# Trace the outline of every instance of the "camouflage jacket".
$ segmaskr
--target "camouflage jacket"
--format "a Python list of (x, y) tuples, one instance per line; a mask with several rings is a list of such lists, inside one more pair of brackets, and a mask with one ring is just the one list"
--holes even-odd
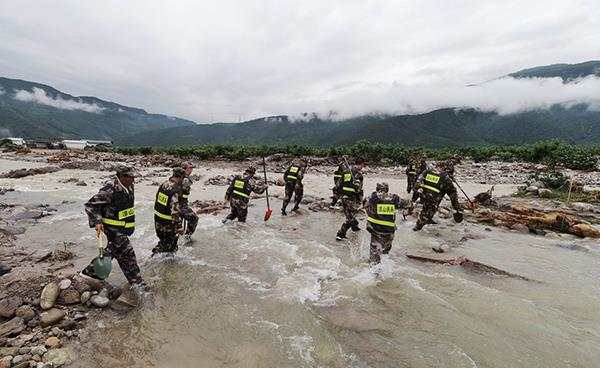
[[(169, 205), (170, 212), (172, 219), (170, 223), (163, 226), (164, 227), (179, 229), (182, 225), (181, 210), (180, 211), (182, 193), (183, 189), (182, 185), (179, 185), (170, 180), (165, 181), (159, 188), (157, 192), (161, 192), (171, 197), (170, 206)], [(162, 225), (155, 221), (156, 226)]]
[(428, 166), (425, 160), (411, 160), (408, 165), (405, 172), (407, 176), (408, 175), (418, 176), (425, 171), (428, 170)]
[(189, 201), (189, 196), (191, 191), (191, 187), (193, 183), (193, 181), (190, 177), (186, 176), (183, 180), (182, 185), (182, 193), (180, 201), (180, 205), (183, 206), (187, 206)]
[[(361, 171), (360, 171), (353, 165), (351, 169), (353, 181), (351, 182), (356, 190), (356, 196), (352, 196), (352, 199), (357, 199), (361, 201), (364, 195), (363, 190), (363, 185), (364, 177)], [(343, 188), (344, 186), (344, 181), (340, 180), (336, 185), (335, 189), (336, 193), (344, 194)], [(348, 196), (347, 194), (344, 195)]]
[[(458, 211), (461, 208), (459, 203), (457, 191), (451, 178), (446, 172), (429, 169), (420, 174), (417, 182), (418, 188), (423, 189), (424, 198), (423, 199), (424, 202), (434, 202), (437, 206), (441, 202), (445, 195), (448, 195), (454, 209)], [(438, 194), (422, 188), (425, 184), (425, 179), (428, 174), (433, 174), (440, 177), (437, 187), (439, 190)]]
[(238, 175), (231, 177), (230, 184), (226, 192), (225, 197), (226, 200), (234, 200), (240, 205), (247, 205), (249, 201), (249, 198), (242, 199), (242, 198), (233, 197), (232, 195), (234, 188), (234, 183), (236, 179), (241, 180), (248, 180), (248, 184), (250, 191), (258, 194), (262, 194), (267, 188), (264, 182), (264, 180), (256, 178), (256, 177), (244, 174), (245, 175)]
[(125, 188), (115, 176), (114, 180), (106, 182), (104, 186), (85, 204), (85, 211), (88, 217), (90, 227), (92, 228), (101, 223), (104, 217), (108, 214), (117, 212), (120, 210), (117, 206), (116, 199), (128, 199), (133, 202), (134, 198), (134, 187)]
[[(389, 193), (374, 191), (369, 198), (363, 201), (365, 210), (369, 218), (372, 217), (377, 218), (377, 205), (383, 201), (390, 202), (394, 204), (396, 210), (405, 209), (409, 208), (411, 206), (411, 202), (407, 200), (400, 198), (398, 195)], [(367, 222), (367, 227), (369, 231), (377, 230), (376, 225), (374, 226), (369, 222)]]

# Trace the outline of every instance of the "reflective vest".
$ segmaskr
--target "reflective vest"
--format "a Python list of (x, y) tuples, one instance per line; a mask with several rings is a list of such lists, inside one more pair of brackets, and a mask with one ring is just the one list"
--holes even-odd
[(135, 220), (134, 197), (133, 187), (128, 194), (125, 190), (113, 191), (112, 202), (105, 208), (104, 212), (102, 222), (107, 228), (114, 230), (126, 235), (132, 235), (135, 229)]
[(244, 199), (248, 200), (250, 198), (251, 190), (248, 179), (240, 178), (241, 177), (236, 177), (231, 185), (233, 186), (233, 196)]
[(176, 192), (173, 190), (167, 190), (161, 185), (158, 190), (155, 198), (154, 211), (154, 216), (155, 222), (166, 224), (166, 223), (170, 223), (173, 219), (171, 209), (172, 199)]
[(296, 181), (298, 180), (298, 176), (300, 171), (300, 167), (292, 165), (287, 170), (285, 174), (285, 181)]
[(373, 209), (375, 213), (369, 213), (367, 220), (374, 231), (381, 233), (392, 233), (396, 230), (395, 217), (396, 208), (393, 200), (386, 200), (378, 199), (375, 203)]
[(441, 193), (440, 184), (441, 176), (437, 173), (433, 171), (429, 171), (424, 174), (424, 182), (419, 186), (427, 191), (437, 194)]
[(354, 195), (358, 195), (358, 193), (360, 189), (354, 182), (354, 175), (352, 171), (348, 171), (343, 173), (342, 180), (343, 180), (342, 191), (344, 194), (352, 196)]

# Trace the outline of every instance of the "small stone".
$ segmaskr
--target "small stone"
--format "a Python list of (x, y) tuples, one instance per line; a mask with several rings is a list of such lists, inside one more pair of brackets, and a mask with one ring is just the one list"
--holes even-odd
[(46, 363), (51, 363), (53, 367), (59, 367), (72, 361), (73, 357), (73, 353), (71, 349), (67, 348), (63, 348), (57, 349), (50, 350), (43, 356), (42, 360)]
[(68, 289), (71, 285), (72, 283), (70, 279), (64, 279), (60, 281), (58, 285), (60, 290), (64, 290)]
[(73, 318), (75, 321), (79, 321), (87, 319), (87, 315), (86, 315), (82, 313), (76, 313)]
[(58, 302), (61, 304), (67, 305), (79, 303), (81, 299), (80, 298), (79, 292), (73, 288), (67, 288), (69, 289), (62, 290), (59, 295)]
[(63, 331), (59, 328), (57, 327), (53, 327), (51, 330), (51, 331), (53, 335), (59, 337), (63, 335)]
[(87, 303), (90, 299), (91, 298), (91, 294), (90, 291), (84, 291), (81, 295), (80, 300), (82, 304), (83, 304)]
[(511, 229), (521, 233), (529, 233), (529, 228), (525, 225), (520, 223), (516, 223), (511, 226)]
[(544, 198), (548, 198), (552, 197), (553, 191), (549, 189), (539, 189), (538, 193), (539, 197)]
[(537, 195), (539, 191), (539, 188), (535, 186), (531, 185), (533, 186), (528, 186), (525, 190), (526, 192), (530, 194)]
[(7, 322), (0, 324), (0, 337), (5, 337), (3, 336), (9, 337), (21, 333), (25, 328), (24, 322), (22, 318), (18, 317), (14, 317), (14, 318)]
[(19, 349), (15, 347), (0, 347), (0, 356), (13, 356), (18, 355), (18, 351)]
[(34, 328), (39, 325), (40, 322), (38, 318), (33, 318), (27, 322), (27, 327), (32, 328)]
[(54, 282), (51, 282), (45, 286), (41, 294), (40, 301), (40, 307), (45, 310), (49, 309), (53, 307), (58, 297), (59, 293), (59, 288), (58, 284)]
[(37, 362), (41, 361), (41, 355), (33, 355), (31, 359), (32, 361)]
[(10, 297), (0, 300), (0, 316), (6, 318), (12, 318), (15, 314), (16, 310), (23, 304), (23, 300), (19, 297), (15, 296), (16, 297)]
[(14, 364), (12, 368), (30, 368), (31, 366), (29, 361), (25, 361), (15, 365)]
[(12, 364), (12, 362), (13, 356), (9, 355), (6, 356), (0, 359), (0, 368), (10, 368)]
[(31, 353), (35, 355), (43, 356), (46, 352), (47, 350), (45, 346), (39, 345), (37, 346), (36, 346), (31, 349)]
[(34, 309), (29, 305), (21, 305), (15, 312), (15, 316), (23, 318), (24, 321), (28, 321), (32, 320), (35, 316), (36, 315)]
[(52, 337), (47, 338), (45, 342), (45, 346), (50, 349), (57, 348), (61, 346), (61, 342), (60, 339), (55, 336), (50, 336)]
[(109, 302), (110, 302), (108, 298), (100, 295), (96, 295), (92, 297), (91, 296), (90, 302), (95, 306), (101, 308), (108, 306)]
[(62, 310), (54, 308), (40, 314), (40, 322), (43, 328), (57, 323), (65, 317), (66, 313)]
[(87, 183), (83, 182), (85, 181), (80, 180), (74, 185), (79, 186), (87, 186)]
[(29, 354), (31, 352), (31, 348), (29, 347), (21, 347), (19, 350), (19, 354)]
[(23, 362), (25, 362), (31, 359), (31, 355), (26, 354), (24, 355), (18, 355), (13, 358), (12, 363), (13, 365), (17, 365)]

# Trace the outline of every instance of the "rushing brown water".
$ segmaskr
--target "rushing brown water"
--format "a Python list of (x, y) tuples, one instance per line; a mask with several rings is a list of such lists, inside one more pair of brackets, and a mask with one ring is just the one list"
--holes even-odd
[[(342, 213), (304, 211), (286, 218), (275, 215), (266, 225), (262, 220), (264, 201), (255, 201), (247, 224), (220, 224), (221, 216), (202, 215), (192, 245), (181, 247), (175, 258), (148, 259), (156, 240), (151, 220), (151, 201), (154, 189), (149, 184), (139, 184), (137, 207), (139, 223), (132, 241), (142, 265), (143, 274), (154, 290), (138, 309), (124, 314), (105, 312), (102, 320), (89, 327), (90, 334), (76, 349), (79, 355), (76, 367), (530, 367), (597, 367), (600, 360), (600, 266), (600, 253), (595, 242), (565, 237), (558, 239), (516, 233), (469, 224), (456, 225), (442, 219), (438, 225), (418, 234), (411, 231), (415, 219), (400, 223), (393, 250), (376, 269), (368, 266), (368, 234), (363, 230), (341, 243), (333, 238), (343, 219)], [(47, 203), (59, 210), (18, 239), (19, 245), (43, 249), (61, 240), (76, 241), (77, 265), (82, 267), (95, 252), (93, 239), (81, 207), (98, 186), (57, 188), (44, 177), (14, 182), (17, 192), (7, 194), (4, 200), (19, 203)], [(536, 281), (476, 272), (460, 267), (418, 263), (403, 256), (408, 249), (427, 249), (439, 243), (451, 244), (455, 252)], [(96, 172), (60, 172), (60, 178), (84, 174), (91, 183)], [(111, 280), (118, 283), (123, 279), (116, 265)], [(470, 240), (460, 241), (466, 235)]]

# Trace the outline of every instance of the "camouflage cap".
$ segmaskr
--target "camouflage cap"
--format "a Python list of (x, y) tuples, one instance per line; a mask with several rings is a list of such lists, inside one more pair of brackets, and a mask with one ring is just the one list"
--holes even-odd
[(245, 171), (245, 172), (250, 174), (253, 175), (256, 173), (256, 168), (253, 166), (249, 166)]
[(186, 176), (186, 173), (184, 169), (182, 168), (175, 168), (174, 167), (172, 176), (175, 177), (182, 178)]
[(125, 165), (119, 165), (116, 169), (116, 175), (119, 176), (128, 176), (135, 177), (137, 174), (133, 167), (132, 167)]

